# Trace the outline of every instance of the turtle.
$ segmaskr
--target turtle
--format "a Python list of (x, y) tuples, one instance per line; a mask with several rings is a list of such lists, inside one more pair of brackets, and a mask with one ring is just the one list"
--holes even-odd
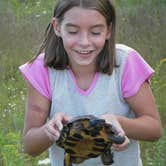
[(125, 138), (126, 137), (119, 136), (117, 132), (115, 127), (113, 125), (106, 123), (106, 121), (105, 120), (92, 115), (81, 115), (83, 116), (78, 116), (69, 121), (68, 123), (64, 124), (63, 129), (61, 130), (59, 139), (56, 142), (57, 146), (58, 146), (64, 149), (64, 166), (73, 166), (73, 164), (79, 164), (90, 158), (95, 158), (99, 156), (101, 157), (101, 160), (104, 165), (110, 165), (114, 162), (113, 159), (113, 153), (111, 150), (111, 145), (114, 143), (118, 144), (122, 144), (124, 142)]

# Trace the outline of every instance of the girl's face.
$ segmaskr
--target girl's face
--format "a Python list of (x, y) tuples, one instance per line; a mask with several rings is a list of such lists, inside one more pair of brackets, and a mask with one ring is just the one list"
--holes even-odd
[(63, 41), (64, 47), (68, 55), (69, 60), (70, 64), (72, 67), (77, 66), (84, 66), (95, 65), (95, 61), (100, 52), (103, 48), (106, 40), (109, 39), (110, 35), (110, 29), (107, 25), (104, 16), (99, 13), (99, 12), (95, 10), (85, 9), (77, 7), (74, 7), (65, 13), (64, 18), (60, 25), (58, 25), (57, 21), (54, 17), (53, 22), (54, 28), (56, 35), (60, 36), (61, 37)]

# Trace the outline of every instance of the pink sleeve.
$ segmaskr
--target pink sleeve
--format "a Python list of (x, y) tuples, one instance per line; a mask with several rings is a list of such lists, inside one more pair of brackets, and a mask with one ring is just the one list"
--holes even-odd
[(19, 69), (23, 75), (26, 80), (42, 95), (51, 100), (50, 86), (48, 72), (48, 68), (44, 66), (43, 59), (44, 61), (44, 55), (42, 54), (37, 57), (37, 59), (32, 63), (27, 63), (19, 67)]
[(150, 79), (154, 72), (154, 71), (147, 63), (139, 54), (139, 53), (134, 50), (130, 52), (127, 58), (125, 63), (123, 72), (122, 77), (122, 94), (124, 98), (130, 97), (136, 94), (138, 91), (140, 87), (145, 81)]

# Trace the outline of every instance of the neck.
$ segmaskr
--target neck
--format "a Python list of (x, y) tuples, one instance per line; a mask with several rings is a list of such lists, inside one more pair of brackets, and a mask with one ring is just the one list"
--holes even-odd
[(87, 77), (92, 76), (93, 77), (95, 73), (96, 73), (95, 68), (94, 66), (71, 66), (71, 69), (76, 78), (79, 79), (82, 77)]

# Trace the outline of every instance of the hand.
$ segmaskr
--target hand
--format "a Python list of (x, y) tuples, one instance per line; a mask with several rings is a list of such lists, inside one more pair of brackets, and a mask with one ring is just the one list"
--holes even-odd
[(52, 119), (47, 122), (45, 126), (45, 129), (44, 130), (48, 138), (53, 142), (57, 141), (59, 139), (60, 135), (60, 131), (62, 130), (63, 126), (63, 124), (67, 123), (70, 119), (70, 117), (65, 114), (61, 112), (59, 112), (55, 114)]
[(108, 123), (112, 125), (116, 128), (116, 131), (119, 136), (125, 137), (125, 141), (121, 144), (117, 144), (113, 143), (111, 148), (113, 149), (111, 150), (120, 151), (125, 150), (128, 146), (130, 142), (129, 138), (125, 135), (125, 133), (117, 119), (115, 115), (109, 114), (104, 114), (100, 117), (106, 121), (106, 123)]

